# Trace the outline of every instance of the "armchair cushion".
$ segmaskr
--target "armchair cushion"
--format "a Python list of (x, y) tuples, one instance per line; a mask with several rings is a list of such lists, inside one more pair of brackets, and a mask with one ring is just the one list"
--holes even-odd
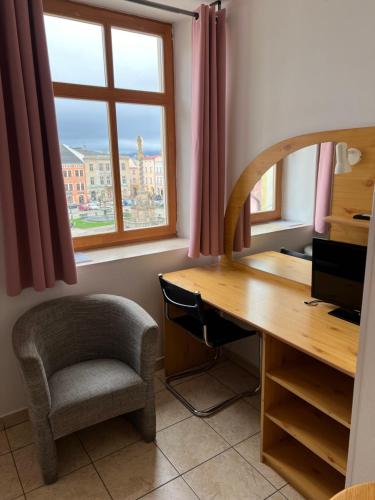
[(135, 371), (123, 362), (115, 359), (95, 359), (74, 364), (57, 371), (48, 380), (51, 398), (51, 407), (49, 418), (53, 433), (55, 439), (115, 416), (142, 408), (145, 404), (147, 385)]

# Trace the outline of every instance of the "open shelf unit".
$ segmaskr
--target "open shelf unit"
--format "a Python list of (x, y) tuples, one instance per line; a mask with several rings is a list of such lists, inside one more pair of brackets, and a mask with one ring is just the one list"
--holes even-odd
[(295, 399), (288, 399), (266, 412), (266, 416), (302, 444), (307, 447), (339, 472), (345, 475), (347, 464), (347, 453), (349, 441), (349, 432), (348, 430), (319, 411), (308, 405), (303, 401)]
[(345, 487), (345, 480), (343, 476), (328, 466), (307, 449), (292, 438), (288, 438), (283, 440), (263, 454), (265, 461), (299, 491), (304, 497), (316, 500), (324, 500), (329, 499)]
[(270, 370), (266, 376), (297, 396), (301, 398), (346, 427), (350, 429), (351, 421), (352, 399), (354, 380), (347, 377), (336, 370), (328, 366), (314, 360), (306, 361), (308, 362), (283, 367), (278, 369)]
[(328, 500), (345, 486), (354, 380), (349, 376), (310, 357), (280, 341), (268, 335), (264, 335), (263, 367), (262, 426), (262, 459), (277, 471), (299, 491), (306, 498), (316, 500)]

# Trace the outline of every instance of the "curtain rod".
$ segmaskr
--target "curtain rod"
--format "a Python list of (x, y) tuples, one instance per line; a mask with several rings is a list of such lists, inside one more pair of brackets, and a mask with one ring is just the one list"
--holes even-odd
[[(141, 5), (171, 12), (184, 15), (187, 15), (196, 19), (200, 18), (197, 12), (186, 10), (176, 7), (165, 5), (149, 0), (126, 0), (126, 1), (137, 4)], [(210, 6), (217, 5), (219, 10), (221, 9), (221, 0), (216, 0), (210, 4)]]

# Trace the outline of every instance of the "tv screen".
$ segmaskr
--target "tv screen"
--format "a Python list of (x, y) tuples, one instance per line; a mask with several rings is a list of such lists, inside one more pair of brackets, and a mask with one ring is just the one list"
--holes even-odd
[(361, 309), (365, 271), (367, 247), (353, 244), (314, 238), (313, 243), (312, 278), (312, 296), (325, 302), (330, 303), (351, 311), (360, 311)]

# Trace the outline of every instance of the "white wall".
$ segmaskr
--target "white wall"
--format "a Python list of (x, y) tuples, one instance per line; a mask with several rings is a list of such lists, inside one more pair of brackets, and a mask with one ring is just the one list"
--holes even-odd
[(177, 191), (178, 205), (177, 209), (178, 229), (179, 236), (184, 237), (189, 237), (190, 193), (191, 151), (191, 62), (192, 55), (191, 48), (191, 20), (183, 18), (182, 20), (174, 24), (173, 31), (174, 44), (175, 78), (175, 87), (176, 127), (177, 169)]
[(264, 149), (280, 140), (303, 133), (332, 129), (372, 125), (375, 121), (375, 65), (371, 63), (374, 54), (375, 36), (373, 21), (375, 14), (375, 2), (370, 0), (232, 0), (227, 2), (229, 42), (229, 130), (228, 134), (229, 184), (233, 183), (248, 162)]
[(282, 192), (282, 219), (299, 222), (306, 224), (312, 224), (314, 216), (316, 185), (317, 155), (317, 146), (314, 145), (300, 150), (287, 156), (284, 160), (283, 165)]

